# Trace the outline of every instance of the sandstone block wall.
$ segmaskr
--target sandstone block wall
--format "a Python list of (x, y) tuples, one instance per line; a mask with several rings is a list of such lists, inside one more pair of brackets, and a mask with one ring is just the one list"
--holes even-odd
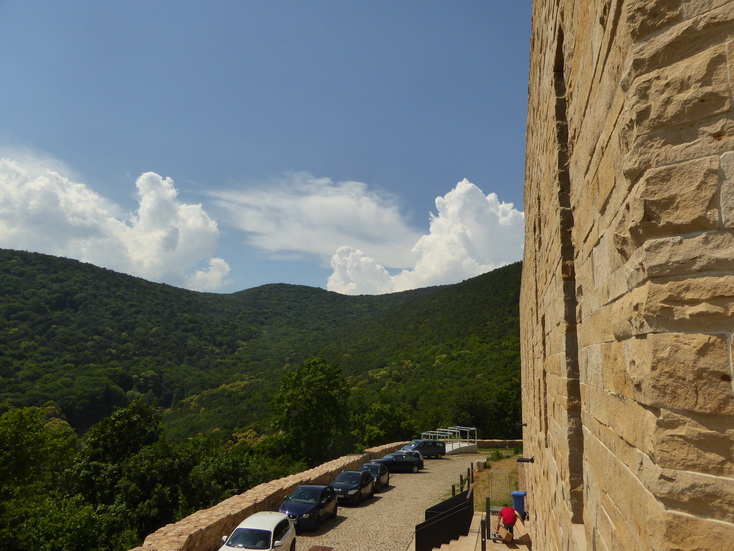
[(734, 2), (730, 0), (533, 0), (525, 191), (526, 230), (521, 301), (524, 455), (536, 459), (525, 468), (533, 547), (538, 550), (623, 549), (685, 550), (734, 548), (734, 395), (732, 357), (734, 319)]
[(165, 526), (147, 537), (142, 546), (131, 551), (216, 551), (222, 544), (221, 539), (222, 535), (229, 535), (242, 520), (259, 511), (277, 510), (286, 497), (300, 484), (327, 484), (341, 471), (355, 469), (366, 461), (380, 457), (401, 447), (405, 442), (400, 442), (368, 449), (364, 453), (342, 457), (309, 470), (259, 485), (243, 493), (232, 497), (208, 509), (198, 511), (176, 523)]

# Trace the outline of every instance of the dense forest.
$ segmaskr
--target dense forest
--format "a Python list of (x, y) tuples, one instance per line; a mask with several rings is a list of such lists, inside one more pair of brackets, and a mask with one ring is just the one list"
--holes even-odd
[(477, 426), (481, 438), (519, 437), (520, 403), (518, 302), (521, 265), (513, 264), (461, 283), (379, 296), (346, 296), (310, 287), (274, 284), (227, 295), (194, 292), (154, 283), (71, 260), (33, 253), (0, 251), (0, 549), (127, 549), (157, 527), (264, 481), (370, 445), (414, 437), (422, 431), (448, 425)]

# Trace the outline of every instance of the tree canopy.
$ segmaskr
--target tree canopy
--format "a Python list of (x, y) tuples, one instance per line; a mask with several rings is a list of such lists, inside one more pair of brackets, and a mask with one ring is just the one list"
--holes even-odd
[(513, 423), (498, 423), (469, 406), (468, 400), (501, 400), (500, 412), (519, 420), (519, 337), (518, 306), (521, 265), (514, 264), (457, 284), (377, 296), (346, 296), (309, 287), (274, 284), (227, 295), (193, 292), (150, 282), (79, 262), (34, 253), (0, 250), (0, 411), (55, 402), (72, 427), (80, 433), (138, 397), (164, 409), (163, 424), (168, 434), (181, 439), (201, 432), (255, 430), (263, 432), (270, 426), (272, 397), (289, 368), (315, 355), (339, 366), (349, 387), (359, 393), (367, 408), (372, 403), (407, 404), (413, 426), (428, 428), (451, 422), (455, 413), (479, 428), (484, 437), (514, 437)]

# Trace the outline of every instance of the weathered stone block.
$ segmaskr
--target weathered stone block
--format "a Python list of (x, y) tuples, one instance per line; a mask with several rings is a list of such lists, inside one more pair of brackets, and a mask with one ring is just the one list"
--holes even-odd
[(631, 289), (650, 278), (658, 278), (691, 275), (706, 272), (720, 272), (725, 273), (734, 271), (734, 233), (728, 232), (710, 232), (654, 239), (648, 240), (637, 250), (624, 267), (627, 288)]
[(638, 42), (631, 52), (630, 60), (627, 73), (622, 80), (622, 89), (629, 90), (631, 84), (639, 77), (657, 69), (671, 66), (700, 52), (723, 43), (727, 37), (734, 36), (734, 20), (731, 3), (715, 8), (696, 17), (687, 19), (656, 34), (648, 40)]
[(718, 227), (718, 218), (719, 168), (718, 157), (709, 157), (649, 171), (636, 187), (630, 202), (629, 232), (638, 247), (647, 239), (662, 236), (700, 231), (713, 230)]
[(731, 321), (734, 314), (734, 276), (726, 275), (719, 277), (708, 276), (682, 280), (660, 281), (652, 280), (633, 290), (614, 304), (613, 315), (614, 336), (618, 340), (654, 332), (677, 331), (686, 331), (709, 332), (719, 328), (731, 327)]
[(635, 183), (645, 171), (657, 166), (671, 165), (679, 162), (683, 159), (693, 159), (716, 154), (723, 154), (734, 149), (734, 123), (727, 113), (673, 128), (657, 129), (634, 138), (623, 161), (625, 177)]
[(731, 530), (730, 523), (703, 518), (698, 515), (692, 515), (682, 514), (671, 511), (657, 522), (649, 523), (651, 548), (662, 551), (692, 551), (725, 549), (731, 539)]
[(662, 468), (676, 469), (734, 479), (734, 424), (734, 416), (714, 416), (709, 414), (685, 415), (681, 412), (669, 411), (661, 411), (654, 430), (652, 438), (653, 446), (650, 452), (651, 459)]
[(646, 456), (642, 455), (636, 474), (644, 486), (668, 509), (727, 522), (731, 521), (730, 511), (734, 510), (734, 480), (728, 477), (705, 475), (694, 472), (662, 468), (655, 464)]
[[(734, 229), (734, 152), (729, 152), (722, 155), (720, 164), (723, 177), (721, 184), (720, 205), (722, 222), (725, 228), (730, 230)], [(734, 55), (733, 50), (730, 55)]]
[(694, 121), (707, 119), (715, 115), (725, 113), (731, 109), (731, 99), (728, 83), (728, 66), (726, 49), (723, 44), (705, 50), (680, 62), (658, 69), (638, 78), (631, 87), (627, 99), (627, 116), (631, 118), (630, 124), (634, 133), (638, 135), (666, 127), (674, 127)]
[(635, 0), (623, 3), (624, 15), (631, 37), (635, 40), (640, 40), (651, 34), (666, 28), (683, 20), (681, 0)]
[(731, 9), (731, 0), (686, 0), (682, 5), (682, 13), (685, 19), (691, 19), (718, 8), (727, 8)]
[(633, 389), (634, 398), (639, 402), (648, 406), (705, 413), (716, 413), (724, 415), (734, 415), (734, 397), (731, 386), (731, 362), (729, 338), (722, 334), (659, 333), (648, 335), (644, 338), (627, 341), (627, 370)]

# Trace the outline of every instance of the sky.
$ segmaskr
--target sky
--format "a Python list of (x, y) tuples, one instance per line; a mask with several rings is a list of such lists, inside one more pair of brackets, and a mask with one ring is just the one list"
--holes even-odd
[(272, 283), (301, 284), (347, 294), (378, 294), (459, 282), (523, 258), (523, 189), (531, 0), (311, 0), (307, 1), (251, 0), (66, 1), (0, 0), (0, 247), (72, 258), (150, 280), (193, 290), (228, 293)]

